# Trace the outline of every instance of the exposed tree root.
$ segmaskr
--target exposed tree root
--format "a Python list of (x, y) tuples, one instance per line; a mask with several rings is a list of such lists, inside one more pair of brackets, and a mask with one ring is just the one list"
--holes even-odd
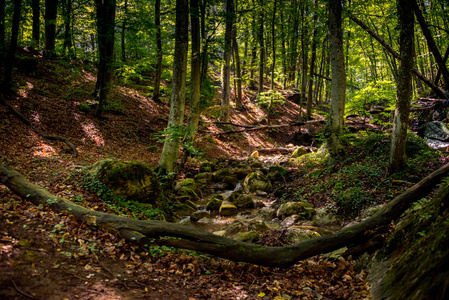
[(224, 132), (216, 133), (214, 134), (217, 135), (222, 135), (236, 133), (242, 132), (255, 131), (269, 129), (275, 129), (285, 127), (296, 126), (300, 126), (314, 124), (325, 124), (325, 120), (311, 120), (313, 121), (299, 122), (291, 123), (287, 124), (271, 125), (255, 127), (247, 128), (239, 130), (233, 130)]
[(303, 259), (320, 254), (330, 252), (345, 246), (357, 244), (365, 240), (366, 233), (370, 233), (380, 226), (388, 225), (402, 214), (411, 204), (428, 194), (449, 172), (449, 163), (432, 173), (387, 204), (373, 216), (358, 224), (342, 229), (334, 234), (320, 237), (285, 247), (265, 247), (253, 244), (241, 242), (215, 235), (206, 231), (178, 224), (160, 221), (148, 220), (138, 220), (101, 212), (93, 211), (63, 198), (57, 197), (46, 190), (32, 183), (16, 171), (11, 170), (0, 164), (0, 181), (20, 197), (31, 201), (35, 204), (47, 204), (59, 211), (66, 211), (89, 224), (98, 226), (131, 241), (146, 243), (149, 238), (158, 239), (156, 243), (187, 249), (199, 251), (232, 260), (252, 263), (265, 266), (282, 267), (290, 266)]
[(46, 139), (51, 140), (58, 140), (64, 142), (72, 151), (73, 156), (75, 157), (79, 154), (78, 153), (75, 146), (66, 138), (61, 136), (57, 136), (47, 135), (42, 133), (34, 127), (32, 123), (24, 116), (11, 105), (4, 97), (2, 93), (0, 93), (0, 103), (4, 105), (6, 107), (17, 117), (24, 123), (29, 126), (30, 126), (33, 131), (40, 136)]

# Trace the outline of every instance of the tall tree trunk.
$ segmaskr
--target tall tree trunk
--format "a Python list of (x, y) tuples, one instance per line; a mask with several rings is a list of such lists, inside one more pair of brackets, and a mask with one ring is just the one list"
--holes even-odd
[[(32, 8), (32, 35), (31, 48), (34, 49), (39, 49), (40, 39), (40, 0), (32, 0), (31, 4)], [(0, 4), (0, 8), (2, 6), (1, 2)]]
[(430, 51), (431, 51), (440, 70), (445, 84), (445, 88), (448, 89), (449, 87), (449, 72), (445, 64), (436, 44), (433, 38), (426, 22), (416, 1), (417, 0), (411, 0), (410, 3), (416, 16), (427, 42)]
[(52, 58), (56, 56), (55, 49), (56, 27), (57, 12), (57, 8), (58, 0), (45, 0), (45, 40), (44, 53), (44, 57), (48, 58)]
[(293, 0), (292, 7), (293, 5), (293, 25), (290, 43), (291, 48), (290, 51), (290, 59), (289, 78), (288, 80), (290, 85), (294, 85), (295, 83), (295, 74), (296, 72), (298, 55), (297, 48), (299, 29), (299, 19), (298, 4), (298, 0)]
[(154, 81), (153, 100), (158, 101), (159, 101), (160, 91), (160, 84), (162, 69), (162, 45), (161, 28), (160, 5), (160, 0), (156, 0), (155, 3), (155, 15), (156, 37), (156, 44), (157, 48), (156, 53), (157, 60), (156, 69), (155, 79)]
[(7, 92), (11, 91), (12, 81), (12, 72), (15, 58), (15, 54), (17, 46), (18, 35), (20, 22), (21, 8), (22, 4), (22, 0), (14, 0), (14, 8), (12, 24), (10, 45), (6, 55), (6, 59), (5, 64), (3, 82), (3, 90)]
[(274, 105), (275, 85), (275, 72), (276, 54), (275, 33), (276, 9), (277, 11), (277, 0), (274, 0), (273, 6), (273, 10), (271, 26), (271, 36), (272, 56), (271, 77), (271, 93), (270, 102), (267, 111), (267, 124), (271, 126), (272, 118), (272, 113)]
[(263, 93), (264, 73), (265, 49), (264, 42), (264, 4), (263, 0), (260, 0), (261, 8), (260, 7), (259, 24), (259, 44), (260, 48), (259, 65), (259, 82), (258, 93)]
[(64, 42), (63, 46), (64, 50), (64, 54), (67, 51), (68, 56), (73, 57), (72, 40), (71, 28), (72, 18), (72, 0), (67, 0), (67, 1), (64, 14), (65, 30), (64, 35)]
[(201, 46), (200, 27), (199, 17), (200, 13), (198, 0), (190, 0), (190, 9), (191, 31), (191, 85), (190, 105), (189, 116), (189, 129), (191, 132), (189, 135), (189, 140), (193, 140), (195, 136), (198, 126), (200, 114), (200, 93), (201, 81), (200, 83), (201, 75), (201, 55), (200, 50)]
[(329, 10), (329, 18), (328, 22), (329, 32), (329, 50), (330, 54), (332, 78), (331, 105), (331, 109), (328, 121), (328, 128), (330, 132), (330, 136), (328, 141), (329, 151), (332, 156), (337, 156), (343, 152), (343, 147), (340, 142), (340, 135), (344, 122), (343, 115), (344, 117), (345, 99), (346, 79), (344, 61), (343, 43), (342, 22), (341, 16), (342, 10), (342, 0), (328, 0)]
[(158, 167), (158, 173), (162, 174), (175, 171), (176, 164), (178, 156), (180, 144), (180, 140), (179, 131), (181, 131), (183, 126), (185, 103), (186, 77), (187, 62), (188, 42), (188, 15), (189, 9), (188, 0), (176, 0), (176, 14), (175, 37), (175, 45), (173, 67), (172, 94), (171, 99), (170, 112), (167, 129), (168, 136), (166, 136)]
[(233, 52), (235, 64), (236, 80), (237, 91), (235, 99), (236, 109), (241, 110), (242, 108), (242, 75), (240, 59), (238, 43), (237, 38), (237, 28), (235, 24), (234, 23), (233, 30), (233, 38), (232, 36), (233, 42)]
[[(308, 49), (309, 45), (308, 38), (308, 27), (309, 25), (307, 21), (308, 17), (308, 4), (303, 2), (303, 6), (301, 9), (302, 22), (301, 39), (301, 49), (302, 59), (301, 94), (301, 102), (305, 101), (306, 95), (307, 80), (308, 62)], [(299, 113), (299, 121), (302, 117), (302, 110), (300, 106)]]
[(414, 65), (413, 55), (414, 53), (414, 17), (413, 10), (410, 6), (408, 0), (397, 0), (397, 8), (400, 30), (399, 46), (400, 48), (400, 61), (397, 88), (397, 97), (395, 114), (393, 128), (389, 167), (390, 172), (395, 172), (404, 167), (406, 160), (405, 151), (410, 105), (412, 82), (412, 72)]
[[(121, 30), (121, 56), (122, 62), (126, 62), (126, 45), (125, 41), (126, 33), (127, 20), (128, 6), (128, 0), (125, 0), (124, 7), (123, 18)], [(156, 25), (156, 31), (159, 29), (157, 23), (155, 23)], [(157, 0), (156, 2), (159, 1), (161, 0)]]
[[(0, 74), (4, 74), (4, 69), (3, 69), (7, 51), (5, 39), (5, 0), (0, 0)], [(2, 80), (3, 75), (0, 75), (0, 80)]]
[(97, 117), (101, 117), (105, 106), (107, 103), (107, 99), (112, 83), (114, 51), (115, 25), (115, 20), (116, 0), (96, 0), (97, 31), (98, 39), (99, 61), (96, 89), (95, 93), (98, 98), (99, 102), (96, 113)]
[(221, 119), (224, 123), (229, 121), (230, 99), (230, 59), (231, 55), (232, 31), (234, 15), (234, 8), (233, 0), (226, 0), (226, 22), (225, 31), (224, 50), (223, 57), (222, 80), (222, 95), (221, 106), (222, 114)]
[[(306, 118), (307, 120), (311, 120), (311, 116), (313, 99), (313, 86), (315, 67), (316, 53), (317, 25), (318, 16), (316, 12), (314, 13), (313, 22), (312, 47), (312, 48), (309, 77), (307, 98), (307, 105)], [(318, 6), (317, 4), (317, 0), (315, 0), (315, 10), (316, 10)]]

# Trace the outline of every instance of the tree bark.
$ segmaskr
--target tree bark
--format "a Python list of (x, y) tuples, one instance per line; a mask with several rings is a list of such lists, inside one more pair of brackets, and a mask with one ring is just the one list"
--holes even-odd
[[(34, 49), (39, 49), (40, 41), (40, 1), (38, 0), (32, 0), (31, 4), (32, 8), (32, 35), (31, 48)], [(0, 4), (0, 8), (2, 6), (1, 2)]]
[(155, 79), (154, 81), (153, 100), (158, 101), (159, 101), (160, 91), (160, 84), (162, 69), (162, 44), (161, 29), (160, 4), (160, 0), (156, 0), (155, 3), (155, 15), (156, 37), (156, 48), (157, 46), (156, 55), (157, 59)]
[(200, 103), (201, 71), (201, 52), (200, 54), (201, 44), (200, 30), (199, 15), (200, 13), (198, 0), (190, 0), (190, 8), (191, 30), (191, 36), (192, 40), (191, 43), (191, 87), (190, 102), (189, 119), (189, 129), (191, 132), (188, 138), (189, 140), (193, 140), (195, 136), (198, 126), (200, 114)]
[(397, 97), (395, 115), (393, 123), (392, 141), (390, 153), (389, 170), (393, 173), (402, 169), (405, 165), (406, 159), (405, 150), (407, 134), (410, 106), (410, 101), (412, 90), (412, 70), (414, 66), (414, 61), (413, 57), (414, 51), (414, 17), (412, 8), (409, 5), (408, 0), (398, 0), (397, 11), (399, 20), (400, 32), (399, 42), (400, 48), (400, 61), (397, 86)]
[[(314, 13), (313, 22), (312, 47), (312, 52), (311, 56), (310, 69), (308, 86), (307, 103), (306, 118), (307, 120), (311, 120), (311, 116), (313, 100), (313, 85), (315, 69), (316, 51), (317, 27), (316, 29), (317, 25), (318, 16), (316, 12)], [(317, 8), (317, 0), (315, 0), (315, 11)]]
[(329, 44), (332, 74), (331, 108), (328, 123), (328, 128), (330, 132), (328, 143), (330, 154), (334, 156), (340, 155), (343, 151), (343, 147), (340, 142), (339, 138), (344, 122), (345, 96), (346, 84), (346, 80), (344, 60), (343, 44), (342, 21), (341, 17), (342, 9), (342, 0), (329, 0), (329, 19), (328, 23), (329, 29)]
[(234, 7), (233, 0), (226, 0), (226, 22), (225, 29), (224, 48), (223, 57), (222, 80), (222, 88), (221, 111), (221, 119), (224, 123), (229, 121), (230, 101), (230, 64), (232, 41), (232, 31), (234, 19)]
[(116, 0), (96, 0), (97, 33), (98, 37), (99, 64), (97, 77), (96, 90), (94, 94), (98, 97), (99, 103), (96, 113), (96, 117), (101, 117), (107, 102), (108, 95), (112, 86), (114, 51), (115, 27), (115, 22)]
[(236, 75), (236, 82), (237, 90), (235, 98), (235, 101), (236, 109), (241, 110), (242, 108), (242, 75), (240, 58), (238, 41), (237, 40), (237, 28), (235, 24), (234, 23), (233, 30), (233, 38), (232, 36), (233, 42), (233, 53), (236, 69), (235, 71)]
[(57, 10), (58, 0), (45, 0), (45, 40), (44, 53), (44, 57), (48, 58), (52, 58), (56, 56), (55, 50), (56, 28)]
[[(265, 266), (280, 267), (288, 267), (303, 259), (317, 255), (330, 252), (343, 247), (359, 243), (364, 237), (367, 232), (388, 224), (400, 217), (403, 212), (414, 202), (427, 195), (449, 172), (449, 164), (435, 171), (387, 204), (374, 215), (362, 222), (340, 230), (333, 234), (312, 239), (288, 247), (265, 247), (258, 245), (241, 242), (215, 235), (206, 231), (178, 224), (151, 220), (138, 220), (90, 210), (63, 198), (57, 197), (46, 190), (30, 182), (18, 172), (11, 170), (0, 164), (0, 181), (12, 191), (23, 199), (30, 201), (36, 205), (48, 205), (58, 211), (66, 211), (87, 224), (96, 226), (120, 236), (131, 242), (147, 243), (149, 238), (156, 238), (158, 244), (199, 251), (235, 261), (246, 262)], [(169, 239), (165, 237), (174, 237), (179, 239)]]
[[(127, 20), (128, 6), (128, 0), (125, 0), (124, 7), (123, 17), (121, 31), (121, 56), (122, 62), (126, 62), (126, 45), (125, 41), (126, 33)], [(156, 30), (158, 30), (158, 27), (160, 24), (155, 23), (156, 27)], [(161, 0), (156, 0), (159, 1)]]
[(17, 46), (18, 35), (19, 29), (22, 0), (14, 0), (14, 9), (12, 25), (11, 34), (10, 45), (7, 51), (4, 69), (4, 74), (2, 86), (4, 91), (9, 92), (11, 91), (12, 83), (12, 72), (15, 59), (15, 54)]
[(259, 83), (258, 92), (259, 94), (263, 92), (264, 90), (263, 86), (264, 82), (264, 66), (265, 56), (264, 35), (264, 1), (260, 0), (260, 4), (259, 25), (259, 45), (260, 49), (259, 62)]
[(271, 92), (270, 102), (267, 111), (267, 124), (270, 125), (272, 124), (272, 116), (274, 104), (275, 88), (275, 70), (276, 58), (275, 27), (276, 16), (277, 4), (277, 0), (274, 0), (273, 6), (273, 10), (271, 26), (271, 35), (272, 56), (271, 77), (271, 88), (270, 86)]
[(169, 118), (167, 128), (167, 135), (164, 144), (158, 167), (158, 173), (162, 174), (175, 171), (176, 163), (178, 158), (180, 143), (180, 138), (179, 134), (182, 129), (183, 125), (185, 105), (186, 76), (188, 44), (188, 13), (189, 9), (188, 0), (176, 0), (175, 48), (173, 66), (173, 71), (172, 92)]
[(66, 50), (69, 57), (73, 57), (72, 40), (71, 26), (72, 20), (72, 0), (67, 0), (67, 1), (64, 14), (65, 30), (64, 35), (64, 42), (63, 46), (64, 50), (64, 54), (66, 54)]

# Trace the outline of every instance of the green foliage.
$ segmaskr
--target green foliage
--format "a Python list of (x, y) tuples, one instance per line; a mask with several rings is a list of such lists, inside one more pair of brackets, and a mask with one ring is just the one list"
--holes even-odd
[(379, 81), (377, 82), (370, 82), (363, 88), (352, 93), (348, 95), (348, 101), (345, 108), (347, 113), (361, 113), (362, 115), (374, 105), (383, 106), (389, 108), (394, 108), (395, 103), (396, 99), (396, 87), (393, 81)]
[(165, 129), (154, 134), (154, 138), (153, 139), (161, 143), (168, 142), (176, 140), (180, 140), (182, 149), (187, 153), (194, 157), (202, 156), (204, 153), (201, 148), (195, 146), (195, 142), (191, 138), (193, 131), (194, 131), (192, 127), (180, 126), (172, 126)]
[(274, 110), (276, 106), (280, 104), (284, 104), (285, 102), (283, 95), (277, 91), (269, 90), (270, 91), (260, 93), (256, 98), (256, 102), (260, 107), (264, 108), (268, 108), (270, 105), (271, 102), (272, 104), (271, 109)]
[(79, 107), (80, 111), (87, 113), (90, 113), (91, 112), (91, 108), (89, 104), (85, 103), (80, 103), (78, 107)]

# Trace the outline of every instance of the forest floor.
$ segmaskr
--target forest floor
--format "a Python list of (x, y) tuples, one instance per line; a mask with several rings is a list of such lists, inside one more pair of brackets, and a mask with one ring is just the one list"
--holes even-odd
[[(126, 242), (109, 233), (80, 222), (68, 214), (55, 212), (44, 206), (36, 206), (16, 196), (4, 186), (0, 186), (0, 298), (7, 299), (363, 299), (370, 298), (365, 272), (354, 267), (355, 261), (350, 258), (331, 260), (316, 257), (300, 262), (292, 267), (283, 269), (262, 267), (244, 263), (239, 263), (187, 251), (171, 250), (155, 245), (148, 248)], [(0, 107), (0, 161), (26, 176), (31, 181), (47, 189), (54, 194), (75, 201), (82, 199), (90, 201), (93, 209), (111, 212), (95, 195), (75, 184), (70, 175), (84, 167), (104, 158), (144, 161), (156, 166), (163, 145), (154, 138), (166, 127), (169, 110), (168, 96), (162, 97), (162, 102), (153, 102), (149, 96), (151, 91), (143, 82), (114, 86), (109, 110), (101, 120), (85, 109), (80, 110), (80, 104), (90, 104), (95, 83), (95, 76), (91, 67), (71, 62), (41, 60), (37, 76), (30, 76), (20, 73), (14, 74), (18, 82), (17, 95), (7, 97), (9, 102), (45, 134), (66, 136), (77, 148), (79, 155), (75, 159), (64, 143), (45, 140), (37, 135), (4, 107)], [(233, 134), (219, 134), (227, 131), (243, 128), (228, 124), (216, 124), (219, 108), (214, 99), (207, 99), (208, 106), (204, 111), (197, 144), (206, 157), (245, 160), (253, 151), (263, 148), (285, 147), (289, 143), (295, 144), (295, 136), (300, 129), (293, 126), (271, 131), (263, 130)], [(255, 104), (253, 91), (245, 90), (243, 111), (231, 110), (231, 122), (240, 125), (266, 125), (266, 113)], [(290, 100), (277, 107), (273, 124), (285, 124), (297, 121), (299, 106)], [(319, 128), (308, 126), (301, 130), (317, 132)], [(412, 183), (406, 183), (397, 193), (409, 187)], [(166, 91), (170, 88), (167, 82)]]

